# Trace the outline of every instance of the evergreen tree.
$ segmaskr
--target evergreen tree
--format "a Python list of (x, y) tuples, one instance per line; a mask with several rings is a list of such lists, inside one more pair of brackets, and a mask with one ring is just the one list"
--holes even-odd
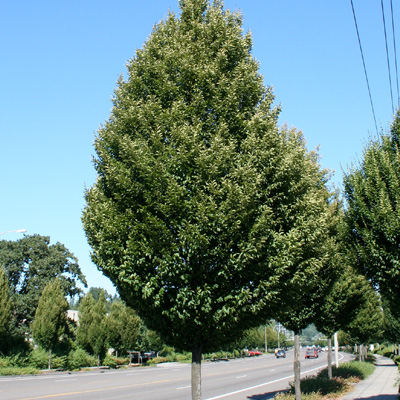
[(99, 131), (95, 141), (97, 181), (86, 193), (87, 205), (83, 214), (84, 228), (93, 251), (92, 258), (100, 270), (114, 282), (122, 299), (138, 313), (148, 327), (156, 331), (167, 344), (192, 352), (192, 399), (201, 399), (201, 353), (217, 350), (241, 336), (244, 330), (258, 325), (269, 318), (284, 301), (292, 301), (289, 295), (307, 284), (313, 273), (313, 264), (319, 271), (322, 252), (315, 248), (327, 237), (324, 228), (325, 218), (319, 215), (324, 208), (326, 174), (319, 170), (317, 154), (306, 152), (304, 137), (299, 131), (277, 128), (278, 109), (272, 106), (274, 97), (271, 89), (265, 86), (251, 53), (251, 34), (242, 35), (242, 15), (224, 10), (221, 0), (210, 5), (207, 0), (180, 0), (181, 17), (170, 13), (165, 21), (157, 24), (144, 46), (128, 64), (128, 78), (118, 80), (111, 117)]
[(107, 318), (108, 328), (108, 341), (110, 346), (115, 349), (118, 353), (126, 356), (128, 351), (136, 350), (138, 345), (140, 320), (135, 311), (128, 307), (121, 301), (117, 300), (112, 303), (110, 312)]
[(49, 370), (51, 367), (51, 352), (59, 342), (62, 334), (64, 333), (67, 321), (66, 320), (66, 312), (68, 308), (68, 303), (65, 298), (62, 291), (59, 279), (57, 277), (53, 282), (49, 282), (45, 287), (39, 301), (34, 320), (31, 327), (33, 339), (36, 343), (49, 352)]
[(99, 297), (98, 301), (94, 305), (92, 314), (93, 318), (88, 331), (88, 337), (89, 341), (93, 354), (97, 356), (98, 366), (100, 365), (100, 360), (104, 359), (107, 349), (107, 339), (108, 335), (107, 326), (107, 316), (105, 295), (104, 290), (102, 290)]
[(8, 283), (6, 275), (4, 268), (0, 266), (0, 352), (7, 352), (7, 347), (6, 345), (8, 341), (9, 333), (11, 322), (13, 307), (12, 301), (10, 297)]
[(93, 311), (95, 304), (94, 299), (89, 292), (87, 295), (83, 297), (80, 303), (79, 310), (79, 321), (77, 329), (76, 338), (77, 344), (83, 349), (88, 352), (92, 352), (89, 331), (94, 319)]

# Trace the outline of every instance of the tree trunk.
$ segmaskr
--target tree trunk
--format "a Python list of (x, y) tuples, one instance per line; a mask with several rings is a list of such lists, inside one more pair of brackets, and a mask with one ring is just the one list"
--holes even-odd
[(297, 331), (294, 336), (294, 371), (295, 393), (295, 399), (297, 400), (301, 400), (301, 394), (300, 375), (300, 365), (299, 354), (300, 350), (299, 345), (299, 332)]
[(362, 359), (363, 346), (361, 343), (359, 346), (359, 360), (361, 363)]
[(52, 351), (50, 348), (49, 353), (49, 357), (48, 368), (50, 371), (51, 367), (51, 361)]
[(192, 355), (191, 378), (191, 382), (192, 400), (202, 400), (201, 385), (201, 362), (202, 350), (201, 346), (192, 350)]
[(99, 369), (100, 365), (100, 355), (98, 355), (97, 358), (97, 366)]
[(339, 356), (338, 358), (339, 352), (338, 335), (337, 331), (336, 333), (335, 331), (334, 337), (335, 355), (335, 364), (336, 368), (339, 368)]
[(328, 375), (329, 379), (332, 379), (332, 340), (330, 336), (328, 339), (328, 353), (327, 357), (328, 365)]

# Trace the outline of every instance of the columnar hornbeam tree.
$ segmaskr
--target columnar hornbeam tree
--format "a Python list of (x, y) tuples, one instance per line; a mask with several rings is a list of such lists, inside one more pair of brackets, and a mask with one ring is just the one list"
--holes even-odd
[(292, 291), (307, 283), (307, 275), (314, 273), (307, 263), (297, 264), (298, 257), (314, 259), (322, 254), (312, 249), (317, 237), (326, 233), (320, 223), (321, 202), (313, 190), (324, 190), (326, 174), (320, 171), (316, 154), (307, 152), (302, 132), (276, 126), (279, 109), (273, 106), (274, 97), (271, 88), (265, 87), (256, 62), (251, 54), (251, 34), (242, 34), (242, 15), (223, 10), (222, 1), (180, 0), (180, 16), (170, 13), (165, 20), (155, 26), (149, 39), (129, 62), (127, 78), (121, 77), (117, 84), (110, 117), (99, 130), (95, 140), (97, 181), (86, 193), (86, 207), (83, 214), (83, 222), (95, 264), (113, 281), (124, 301), (137, 312), (149, 328), (157, 332), (165, 342), (178, 348), (192, 352), (192, 399), (201, 399), (201, 354), (223, 347), (238, 338), (244, 330), (262, 324), (281, 305), (288, 288)]
[(354, 165), (344, 177), (345, 195), (347, 202), (347, 210), (346, 215), (353, 246), (360, 270), (370, 279), (384, 300), (385, 308), (389, 310), (393, 317), (400, 321), (399, 301), (400, 297), (400, 158), (400, 112), (398, 111), (395, 116), (389, 134), (381, 134), (378, 140), (371, 139), (365, 147), (361, 161), (358, 165)]

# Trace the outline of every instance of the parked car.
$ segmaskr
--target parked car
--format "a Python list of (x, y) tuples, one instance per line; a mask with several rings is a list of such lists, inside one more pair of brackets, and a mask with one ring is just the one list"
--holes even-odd
[(277, 358), (286, 358), (286, 354), (285, 350), (281, 349), (279, 349), (279, 350), (275, 352), (276, 359)]
[(318, 358), (318, 353), (316, 349), (314, 348), (308, 348), (307, 350), (306, 348), (305, 359), (312, 358)]

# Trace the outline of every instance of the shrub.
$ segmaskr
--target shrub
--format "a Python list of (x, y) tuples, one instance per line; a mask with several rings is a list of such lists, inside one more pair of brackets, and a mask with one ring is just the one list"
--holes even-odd
[(0, 368), (3, 368), (10, 367), (10, 361), (9, 357), (3, 357), (1, 358), (0, 359)]
[(35, 348), (37, 349), (33, 350), (29, 356), (29, 365), (35, 368), (40, 369), (44, 369), (48, 368), (49, 358), (49, 353), (43, 349), (41, 348)]
[(89, 355), (87, 352), (82, 349), (78, 348), (79, 349), (73, 350), (69, 353), (67, 361), (68, 367), (68, 369), (72, 370), (76, 370), (82, 368), (93, 366), (97, 365), (97, 359), (93, 356)]
[(107, 353), (104, 359), (102, 364), (103, 366), (107, 366), (111, 368), (116, 368), (117, 366), (117, 358)]
[[(342, 378), (336, 377), (331, 380), (327, 377), (320, 375), (315, 376), (309, 376), (301, 379), (301, 389), (302, 393), (307, 394), (312, 394), (314, 393), (322, 395), (340, 393), (349, 388), (349, 384), (345, 382)], [(290, 382), (290, 388), (291, 386), (290, 392), (294, 395), (294, 382)]]
[(169, 361), (167, 357), (156, 357), (147, 361), (147, 365), (156, 365), (160, 363), (168, 362)]

